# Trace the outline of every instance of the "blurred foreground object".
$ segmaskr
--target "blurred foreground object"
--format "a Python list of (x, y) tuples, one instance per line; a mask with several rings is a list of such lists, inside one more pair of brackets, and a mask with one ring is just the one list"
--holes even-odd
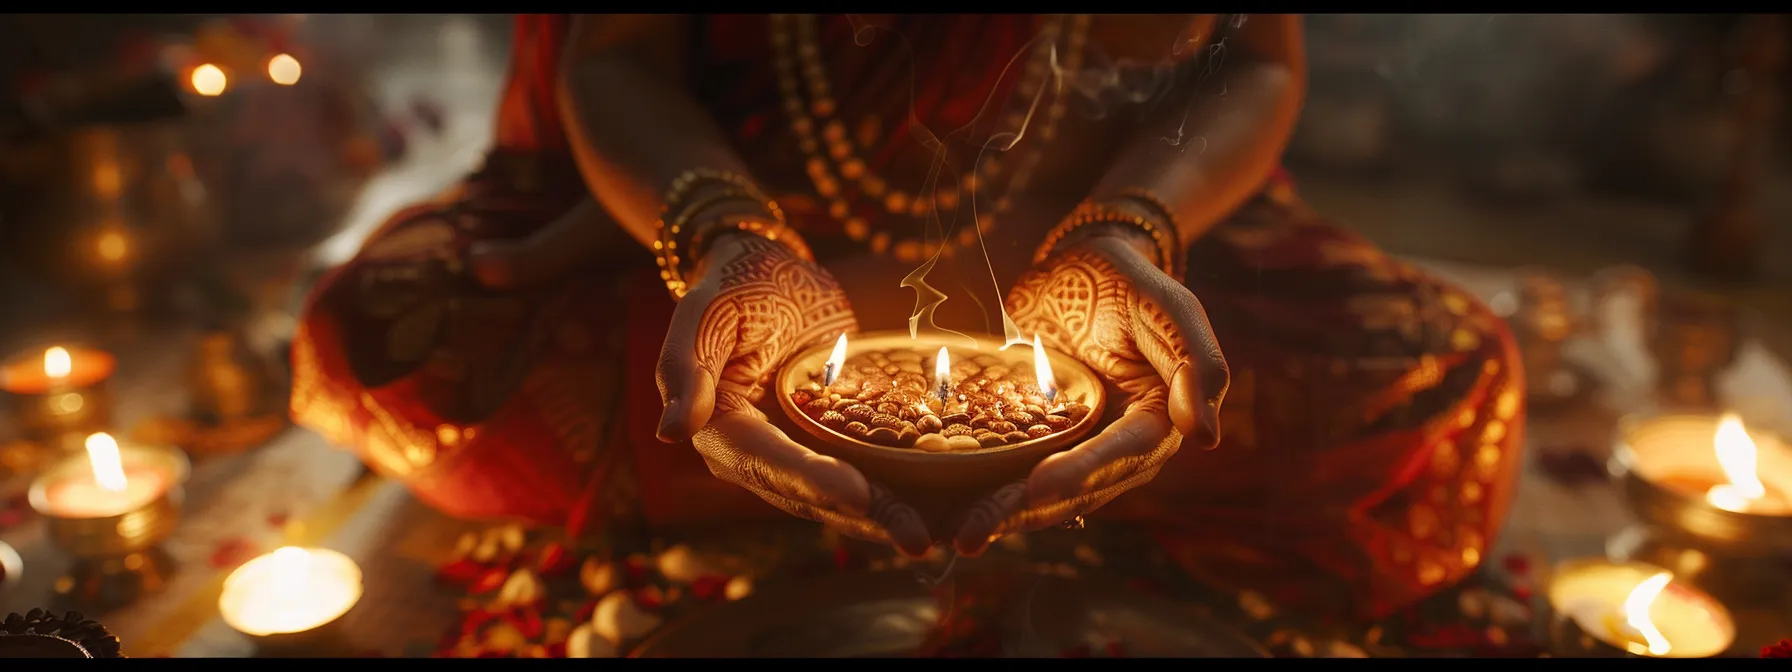
[(98, 622), (86, 619), (81, 613), (71, 611), (58, 618), (43, 609), (33, 609), (22, 615), (13, 612), (0, 622), (0, 658), (124, 658), (117, 638)]

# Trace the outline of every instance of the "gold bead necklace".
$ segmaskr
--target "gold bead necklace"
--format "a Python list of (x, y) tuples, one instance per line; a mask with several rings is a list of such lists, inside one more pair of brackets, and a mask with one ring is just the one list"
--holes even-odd
[[(848, 238), (866, 243), (874, 254), (890, 253), (901, 261), (913, 262), (937, 253), (940, 243), (923, 238), (895, 240), (888, 231), (874, 230), (869, 221), (856, 213), (846, 187), (851, 184), (862, 198), (879, 200), (887, 214), (925, 220), (938, 209), (955, 214), (962, 193), (977, 197), (980, 188), (993, 184), (1005, 168), (1000, 152), (981, 157), (974, 169), (946, 186), (934, 186), (932, 195), (912, 194), (891, 186), (886, 178), (873, 172), (865, 163), (839, 112), (822, 59), (814, 15), (773, 15), (770, 20), (774, 58), (785, 111), (806, 160), (806, 169), (817, 195), (827, 202), (829, 215), (841, 221)], [(1009, 212), (1014, 196), (1022, 193), (1066, 111), (1068, 94), (1054, 93), (1036, 135), (1014, 161), (1005, 190), (978, 214), (976, 228), (963, 227), (947, 243), (948, 255), (954, 243), (961, 248), (975, 245), (979, 235), (993, 231), (997, 216)], [(1064, 32), (1065, 16), (1049, 21), (1007, 103), (998, 134), (1018, 134), (1027, 127), (1034, 99), (1054, 75), (1052, 57)], [(1088, 15), (1069, 16), (1070, 30), (1058, 67), (1074, 73), (1080, 67), (1089, 23)]]

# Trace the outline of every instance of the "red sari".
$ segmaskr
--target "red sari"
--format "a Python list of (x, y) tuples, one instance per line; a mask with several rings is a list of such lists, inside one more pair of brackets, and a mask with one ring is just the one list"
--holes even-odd
[[(1235, 375), (1222, 415), (1223, 442), (1215, 451), (1182, 451), (1150, 485), (1124, 496), (1090, 519), (1144, 524), (1194, 575), (1220, 586), (1254, 589), (1285, 605), (1379, 616), (1461, 578), (1477, 566), (1497, 533), (1512, 494), (1522, 437), (1522, 373), (1505, 326), (1479, 302), (1310, 212), (1281, 176), (1190, 250), (1191, 288), (1203, 300)], [(456, 252), (477, 237), (521, 235), (563, 213), (582, 193), (551, 94), (566, 17), (519, 15), (511, 76), (499, 117), (498, 146), (489, 165), (454, 195), (397, 214), (356, 259), (326, 278), (313, 293), (295, 349), (294, 417), (408, 483), (421, 499), (452, 515), (578, 525), (611, 521), (627, 513), (656, 526), (782, 516), (749, 494), (712, 478), (694, 449), (660, 444), (653, 437), (659, 410), (652, 369), (672, 306), (643, 252), (528, 293), (492, 293), (456, 280)], [(1015, 86), (1001, 72), (1042, 21), (1031, 15), (898, 17), (891, 25), (912, 44), (951, 45), (914, 55), (901, 72), (889, 67), (899, 40), (861, 44), (847, 20), (822, 21), (816, 37), (837, 82), (875, 83), (839, 95), (840, 117), (883, 118), (883, 128), (857, 132), (867, 170), (899, 175), (916, 160), (914, 128), (970, 128), (964, 136), (945, 139), (949, 152), (976, 148), (989, 131), (977, 125), (992, 91)], [(864, 196), (838, 212), (812, 187), (785, 114), (764, 17), (710, 17), (694, 22), (696, 87), (762, 181), (776, 192), (825, 264), (843, 276), (862, 263), (831, 264), (861, 242), (843, 219), (878, 219), (880, 202)], [(1024, 219), (1052, 222), (1084, 194), (1112, 141), (1099, 124), (1070, 120), (1058, 151), (1077, 152), (1091, 170), (1041, 170)], [(368, 280), (394, 267), (416, 279), (402, 291), (372, 292)], [(1030, 251), (1042, 230), (1015, 229), (999, 235)], [(914, 96), (885, 94), (912, 71)], [(1003, 287), (1021, 269), (995, 256)], [(911, 112), (924, 126), (899, 123)]]

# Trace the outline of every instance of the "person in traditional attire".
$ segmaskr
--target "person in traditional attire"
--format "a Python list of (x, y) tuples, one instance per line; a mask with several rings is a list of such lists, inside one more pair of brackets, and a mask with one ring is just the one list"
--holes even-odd
[[(627, 514), (656, 528), (796, 515), (915, 554), (938, 542), (973, 555), (1002, 535), (1073, 522), (1141, 525), (1189, 573), (1219, 587), (1256, 590), (1286, 607), (1383, 615), (1465, 576), (1480, 564), (1508, 508), (1520, 459), (1523, 381), (1512, 339), (1501, 322), (1469, 294), (1385, 254), (1302, 203), (1278, 161), (1300, 111), (1305, 72), (1299, 17), (1278, 15), (1015, 15), (519, 16), (494, 147), (484, 167), (442, 198), (401, 211), (313, 290), (294, 349), (294, 415), (450, 515), (594, 528)], [(812, 453), (769, 425), (754, 403), (785, 356), (853, 330), (903, 329), (915, 313), (940, 328), (1032, 336), (1087, 363), (1108, 384), (1113, 405), (1105, 430), (947, 522), (928, 520), (844, 463)]]

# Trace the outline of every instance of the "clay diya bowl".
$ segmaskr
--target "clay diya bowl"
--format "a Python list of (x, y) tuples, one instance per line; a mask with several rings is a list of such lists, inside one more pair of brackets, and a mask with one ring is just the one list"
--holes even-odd
[[(1105, 407), (1105, 391), (1098, 378), (1087, 367), (1065, 354), (1045, 349), (1057, 390), (1052, 406), (1058, 408), (1079, 404), (1088, 410), (1073, 419), (1063, 418), (1052, 433), (1023, 440), (1010, 432), (1011, 440), (1000, 445), (937, 451), (883, 444), (856, 437), (823, 424), (799, 407), (793, 393), (819, 384), (836, 344), (830, 343), (796, 354), (776, 377), (774, 390), (785, 417), (776, 421), (796, 440), (819, 453), (840, 459), (858, 468), (869, 479), (901, 493), (942, 492), (986, 493), (1024, 476), (1044, 458), (1077, 445), (1097, 427)], [(966, 337), (949, 334), (912, 336), (906, 330), (849, 335), (846, 359), (849, 370), (857, 354), (879, 352), (919, 352), (929, 388), (935, 387), (935, 357), (943, 346), (952, 362), (973, 361), (981, 357), (1015, 373), (1014, 380), (1023, 385), (1034, 383), (1034, 349), (1028, 345), (1002, 349), (1003, 341), (989, 336)], [(960, 395), (953, 382), (948, 398), (958, 402)], [(844, 373), (831, 390), (852, 374)]]

